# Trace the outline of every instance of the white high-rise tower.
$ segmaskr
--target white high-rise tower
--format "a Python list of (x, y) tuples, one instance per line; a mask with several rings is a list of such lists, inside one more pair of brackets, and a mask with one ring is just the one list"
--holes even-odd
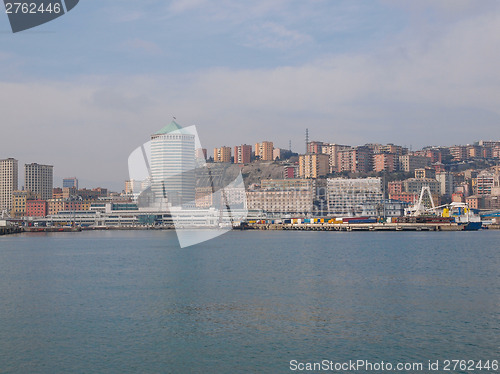
[(152, 190), (157, 201), (163, 201), (167, 199), (168, 203), (175, 206), (180, 206), (189, 202), (194, 202), (195, 198), (195, 136), (184, 129), (174, 121), (151, 136), (151, 182)]

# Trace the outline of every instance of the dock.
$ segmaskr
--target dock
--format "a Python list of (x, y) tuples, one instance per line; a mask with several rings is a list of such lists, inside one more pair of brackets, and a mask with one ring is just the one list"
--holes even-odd
[(345, 224), (323, 223), (296, 223), (294, 224), (249, 224), (247, 228), (249, 229), (264, 230), (285, 230), (308, 231), (385, 231), (460, 231), (464, 230), (464, 226), (456, 223), (353, 223)]

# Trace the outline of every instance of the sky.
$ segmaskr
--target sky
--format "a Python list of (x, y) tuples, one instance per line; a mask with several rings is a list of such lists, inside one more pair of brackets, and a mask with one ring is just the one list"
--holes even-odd
[(287, 148), (290, 140), (294, 152), (304, 152), (305, 128), (309, 129), (310, 139), (340, 144), (393, 143), (417, 149), (427, 145), (467, 144), (482, 139), (500, 140), (500, 2), (496, 0), (240, 0), (80, 0), (79, 5), (62, 17), (33, 29), (13, 34), (6, 15), (0, 16), (0, 158), (14, 157), (19, 160), (21, 176), (24, 163), (35, 162), (54, 165), (55, 186), (61, 185), (63, 177), (76, 176), (84, 188), (101, 186), (121, 191), (128, 176), (127, 161), (129, 154), (175, 117), (182, 126), (196, 125), (203, 145), (211, 155), (214, 147), (256, 143), (265, 140), (273, 141), (276, 147)]

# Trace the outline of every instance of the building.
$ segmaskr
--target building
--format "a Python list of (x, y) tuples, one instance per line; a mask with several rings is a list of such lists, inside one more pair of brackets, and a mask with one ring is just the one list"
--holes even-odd
[(413, 152), (413, 155), (418, 156), (424, 157), (428, 157), (429, 158), (431, 163), (442, 162), (443, 157), (441, 149), (431, 148), (427, 148), (422, 150)]
[[(73, 195), (68, 196), (68, 198), (72, 196), (77, 196), (83, 200), (95, 200), (99, 198), (106, 197), (108, 196), (108, 191), (106, 188), (98, 187), (96, 188), (90, 189), (86, 189), (86, 188), (75, 191)], [(72, 191), (72, 188), (68, 190)]]
[(458, 145), (449, 147), (449, 151), (452, 157), (453, 157), (453, 161), (462, 161), (467, 160), (468, 156), (468, 153), (467, 146), (456, 146)]
[(486, 170), (481, 172), (477, 175), (475, 187), (475, 191), (476, 195), (490, 195), (496, 179), (498, 180), (498, 174), (495, 174)]
[(285, 214), (308, 215), (312, 214), (314, 209), (314, 201), (315, 195), (314, 188), (286, 188), (284, 189), (271, 189), (267, 190), (263, 189), (248, 191), (246, 192), (247, 204), (248, 210), (259, 210), (268, 213), (280, 214), (281, 215)]
[(329, 155), (325, 154), (307, 154), (299, 156), (299, 178), (317, 178), (326, 176), (329, 172)]
[(478, 145), (468, 145), (466, 146), (467, 152), (467, 158), (470, 159), (479, 158), (483, 158), (483, 147)]
[(402, 146), (395, 145), (391, 143), (384, 145), (377, 145), (377, 147), (373, 149), (374, 153), (383, 153), (394, 154), (398, 156), (401, 156), (407, 153), (407, 148), (403, 148)]
[(195, 204), (196, 208), (200, 208), (204, 209), (212, 207), (214, 204), (214, 192), (213, 187), (209, 186), (207, 187), (196, 187), (195, 192)]
[(59, 187), (55, 187), (57, 188), (53, 188), (52, 198), (55, 199), (62, 199), (63, 197), (63, 189)]
[(282, 156), (283, 155), (285, 150), (278, 148), (274, 148), (273, 151), (273, 160), (281, 160)]
[(352, 149), (352, 147), (347, 145), (343, 145), (337, 144), (331, 143), (333, 144), (323, 144), (321, 148), (322, 152), (322, 153), (330, 155), (329, 156), (329, 168), (330, 168), (329, 172), (332, 173), (338, 171), (338, 152), (341, 150)]
[(265, 141), (264, 141), (263, 142), (255, 144), (255, 157), (261, 159), (259, 160), (268, 161), (273, 161), (273, 153), (274, 147), (273, 142)]
[(432, 167), (427, 167), (423, 168), (416, 168), (414, 172), (415, 178), (423, 179), (421, 178), (434, 179), (436, 176), (436, 170)]
[(47, 200), (47, 207), (48, 215), (53, 215), (57, 214), (61, 211), (64, 211), (65, 209), (64, 199), (60, 198), (55, 198)]
[(338, 151), (338, 157), (337, 172), (346, 172), (357, 173), (364, 172), (366, 173), (372, 171), (372, 151), (369, 147), (365, 146), (361, 146), (350, 149), (346, 149)]
[(261, 181), (261, 189), (268, 190), (275, 190), (296, 189), (310, 189), (314, 188), (315, 184), (311, 179), (265, 179)]
[(12, 192), (12, 202), (11, 217), (16, 218), (21, 218), (26, 216), (26, 203), (28, 198), (31, 197), (27, 191), (21, 191), (17, 190)]
[(151, 187), (155, 198), (158, 203), (168, 202), (174, 205), (182, 205), (195, 200), (195, 176), (194, 172), (195, 164), (195, 136), (174, 121), (173, 121), (151, 136), (151, 176), (152, 174)]
[(413, 204), (417, 202), (419, 198), (419, 194), (415, 193), (401, 192), (402, 193), (389, 194), (389, 198), (392, 200), (400, 201), (405, 202), (411, 204)]
[(423, 156), (411, 155), (407, 154), (409, 155), (404, 155), (399, 157), (400, 170), (407, 172), (414, 172), (415, 169), (424, 168), (430, 165), (431, 161), (430, 157)]
[(402, 193), (404, 189), (403, 182), (404, 181), (390, 181), (392, 182), (388, 182), (388, 193), (391, 194), (398, 194)]
[(287, 179), (291, 179), (298, 178), (299, 176), (299, 166), (297, 165), (285, 165), (284, 168), (284, 178)]
[(47, 208), (47, 201), (39, 199), (33, 200), (29, 200), (29, 198), (26, 202), (26, 216), (29, 217), (43, 217), (47, 216), (48, 211)]
[(333, 178), (327, 180), (327, 202), (329, 214), (340, 216), (361, 216), (367, 204), (379, 204), (383, 202), (382, 183), (381, 178), (365, 178), (355, 179)]
[(244, 145), (236, 146), (234, 148), (234, 163), (241, 164), (247, 164), (251, 162), (252, 146), (250, 145), (242, 144)]
[(226, 146), (223, 146), (219, 148), (214, 148), (214, 162), (221, 163), (230, 163), (231, 161), (231, 148)]
[(206, 161), (207, 159), (207, 149), (203, 148), (197, 148), (195, 151), (195, 156), (197, 160)]
[(481, 196), (475, 195), (471, 195), (473, 196), (466, 197), (466, 203), (470, 209), (481, 209), (483, 204), (482, 205), (482, 201), (483, 197)]
[(322, 142), (316, 141), (311, 141), (307, 143), (307, 153), (313, 153), (317, 154), (322, 153), (326, 153), (324, 152), (323, 151), (323, 147), (326, 146), (327, 146), (327, 144)]
[(75, 177), (69, 177), (63, 179), (63, 188), (65, 187), (70, 188), (74, 188), (78, 190), (78, 179)]
[(142, 190), (142, 182), (144, 181), (132, 180), (125, 181), (125, 187), (124, 191), (126, 195), (132, 195), (135, 193), (140, 193)]
[(454, 192), (454, 177), (452, 173), (448, 172), (441, 172), (436, 174), (435, 178), (439, 182), (440, 186), (440, 195), (448, 197), (452, 196)]
[(393, 153), (379, 153), (373, 155), (373, 162), (374, 168), (373, 166), (374, 171), (378, 172), (385, 171), (389, 172), (393, 172), (397, 170), (399, 164), (399, 160), (397, 155)]
[(25, 164), (25, 190), (29, 191), (42, 200), (47, 200), (52, 198), (53, 186), (53, 165), (43, 165), (35, 163), (30, 164)]
[(18, 161), (12, 158), (7, 158), (9, 159), (0, 160), (0, 216), (3, 211), (11, 212), (13, 205), (13, 192), (18, 189)]
[(423, 187), (429, 187), (432, 195), (437, 203), (437, 198), (440, 194), (440, 183), (436, 179), (424, 178), (410, 178), (403, 181), (403, 188), (404, 192), (411, 193), (420, 194)]

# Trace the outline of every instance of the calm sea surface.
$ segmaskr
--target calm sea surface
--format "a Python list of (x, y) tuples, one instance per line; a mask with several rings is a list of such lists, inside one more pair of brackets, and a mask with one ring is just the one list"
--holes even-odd
[(233, 232), (197, 246), (180, 249), (174, 232), (168, 231), (48, 233), (0, 237), (0, 373), (290, 373), (290, 361), (312, 362), (326, 359), (336, 361), (364, 359), (376, 362), (424, 362), (449, 359), (491, 360), (500, 358), (500, 231), (407, 233), (271, 232)]

